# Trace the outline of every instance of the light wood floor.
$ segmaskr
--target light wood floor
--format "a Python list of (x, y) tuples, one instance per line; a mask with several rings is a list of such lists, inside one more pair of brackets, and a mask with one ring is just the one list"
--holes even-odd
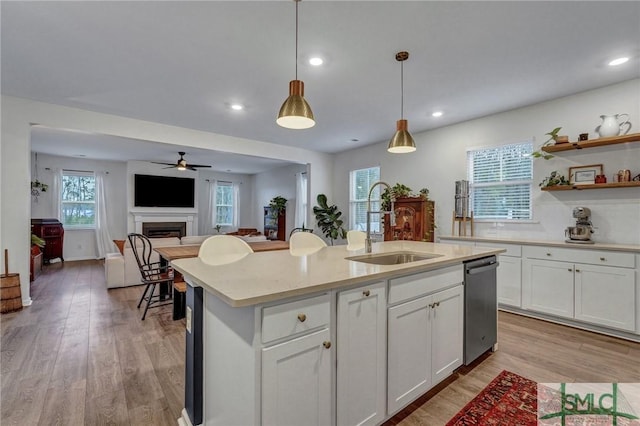
[[(102, 262), (87, 261), (50, 264), (31, 286), (33, 305), (18, 312), (0, 316), (1, 334), (1, 411), (0, 424), (115, 425), (175, 425), (184, 401), (184, 321), (171, 321), (170, 306), (151, 310), (145, 321), (140, 321), (136, 303), (142, 291), (141, 287), (106, 290)], [(412, 414), (396, 416), (389, 424), (438, 426), (444, 424), (504, 368), (538, 382), (640, 382), (640, 344), (634, 343), (506, 313), (499, 313), (499, 351), (486, 356), (471, 368), (463, 368), (436, 394), (416, 405)]]

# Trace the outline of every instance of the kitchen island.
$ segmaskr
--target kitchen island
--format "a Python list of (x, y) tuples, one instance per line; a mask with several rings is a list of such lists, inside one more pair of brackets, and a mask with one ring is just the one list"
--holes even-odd
[[(215, 266), (206, 265), (197, 258), (177, 260), (171, 263), (187, 280), (187, 372), (185, 404), (180, 424), (232, 425), (287, 424), (380, 424), (448, 376), (462, 363), (464, 291), (463, 262), (502, 253), (503, 249), (403, 241), (374, 243), (372, 255), (366, 255), (363, 250), (349, 251), (346, 246), (326, 247), (308, 256), (293, 256), (287, 251), (253, 253), (231, 264)], [(375, 258), (394, 253), (409, 254), (426, 259), (390, 265), (363, 262), (347, 258), (376, 262)]]

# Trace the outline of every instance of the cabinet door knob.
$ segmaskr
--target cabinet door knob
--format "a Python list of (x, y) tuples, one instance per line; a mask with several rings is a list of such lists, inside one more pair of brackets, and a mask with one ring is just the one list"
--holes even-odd
[(553, 255), (550, 253), (546, 253), (546, 256), (550, 256), (549, 257)]
[(440, 302), (436, 302), (435, 305), (437, 307), (441, 306), (440, 305)]
[(326, 349), (329, 349), (331, 346), (331, 342), (329, 341), (325, 341), (324, 340), (323, 345)]
[(365, 290), (364, 292), (363, 290), (363, 294), (365, 297), (369, 297), (370, 296), (370, 292), (369, 290)]
[(573, 271), (570, 267), (568, 270), (569, 272), (573, 272)]
[(303, 313), (299, 313), (297, 317), (300, 322), (305, 322), (306, 320), (306, 315)]
[(602, 261), (606, 261), (606, 258), (604, 257), (600, 257), (601, 262)]
[(582, 271), (578, 269), (576, 269), (575, 272), (579, 272), (578, 273)]

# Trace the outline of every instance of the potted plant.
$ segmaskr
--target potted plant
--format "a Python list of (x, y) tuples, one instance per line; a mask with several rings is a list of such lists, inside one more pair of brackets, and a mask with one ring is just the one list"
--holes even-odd
[(541, 150), (542, 147), (555, 144), (558, 137), (558, 133), (562, 127), (557, 127), (549, 132), (544, 134), (550, 137), (541, 145), (539, 150), (532, 152), (532, 157), (537, 158), (542, 158), (546, 160), (553, 158), (554, 156)]
[(276, 217), (284, 212), (285, 208), (285, 206), (288, 200), (281, 196), (276, 196), (270, 200), (269, 205), (270, 208), (273, 216)]
[(411, 189), (407, 186), (403, 184), (397, 183), (390, 189), (386, 187), (381, 196), (382, 202), (381, 206), (382, 210), (389, 210), (391, 206), (391, 200), (392, 196), (395, 199), (402, 197), (410, 197), (414, 196)]
[(541, 187), (548, 187), (562, 185), (570, 185), (570, 182), (561, 174), (557, 171), (552, 171), (549, 176), (545, 177), (543, 181), (538, 185)]
[(327, 198), (325, 194), (319, 194), (317, 197), (318, 206), (313, 206), (313, 211), (318, 224), (325, 236), (330, 239), (332, 246), (336, 238), (346, 238), (347, 232), (343, 227), (343, 222), (340, 218), (342, 214), (336, 205), (329, 206), (327, 202)]

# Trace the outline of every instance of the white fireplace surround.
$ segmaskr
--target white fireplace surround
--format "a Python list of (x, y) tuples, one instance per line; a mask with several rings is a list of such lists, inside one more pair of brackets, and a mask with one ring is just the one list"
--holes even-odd
[(196, 219), (196, 212), (191, 212), (187, 213), (183, 212), (169, 212), (165, 211), (159, 212), (140, 212), (130, 211), (134, 218), (134, 233), (142, 233), (142, 224), (149, 222), (186, 222), (186, 236), (190, 236), (194, 235), (194, 223)]

